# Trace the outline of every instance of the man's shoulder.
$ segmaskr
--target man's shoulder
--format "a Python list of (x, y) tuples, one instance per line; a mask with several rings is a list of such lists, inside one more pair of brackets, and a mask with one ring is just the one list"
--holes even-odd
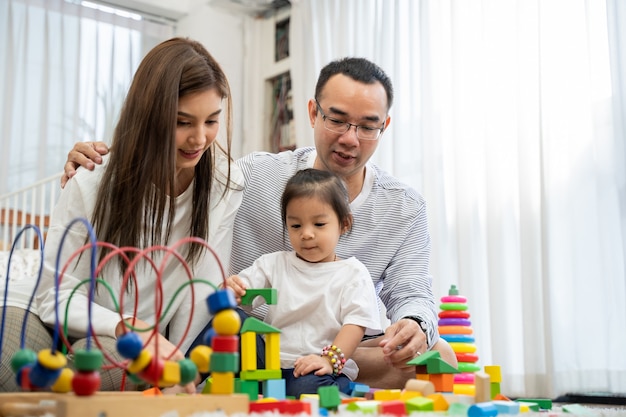
[(304, 162), (306, 162), (309, 156), (315, 149), (311, 147), (304, 148), (299, 148), (295, 150), (276, 153), (261, 151), (256, 151), (244, 156), (236, 161), (244, 169), (252, 167), (272, 165), (284, 165), (286, 166), (299, 165)]
[(395, 200), (401, 198), (419, 205), (421, 205), (425, 203), (423, 196), (414, 188), (396, 177), (390, 174), (374, 164), (369, 164), (369, 167), (374, 171), (374, 184), (373, 186), (376, 192), (386, 195)]

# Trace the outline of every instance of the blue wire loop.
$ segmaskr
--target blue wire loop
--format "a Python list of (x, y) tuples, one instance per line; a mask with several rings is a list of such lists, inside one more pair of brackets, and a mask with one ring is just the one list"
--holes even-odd
[(26, 331), (28, 315), (35, 297), (36, 291), (39, 285), (41, 279), (43, 268), (44, 240), (41, 231), (36, 225), (28, 224), (21, 229), (16, 236), (12, 244), (7, 263), (7, 269), (5, 277), (6, 282), (3, 302), (2, 315), (0, 329), (0, 362), (2, 357), (2, 350), (6, 316), (7, 303), (9, 288), (11, 265), (12, 258), (18, 243), (21, 237), (27, 230), (32, 229), (37, 235), (40, 248), (40, 257), (41, 259), (37, 278), (33, 292), (30, 297), (29, 302), (24, 314), (24, 318), (22, 322), (21, 339), (20, 348), (25, 349)]

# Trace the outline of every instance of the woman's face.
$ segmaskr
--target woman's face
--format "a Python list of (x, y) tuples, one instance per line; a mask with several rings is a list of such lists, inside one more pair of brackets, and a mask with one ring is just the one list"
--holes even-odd
[(222, 108), (222, 97), (215, 88), (202, 92), (186, 95), (179, 99), (175, 142), (176, 148), (176, 171), (194, 169), (202, 156), (216, 138), (219, 130), (219, 119)]

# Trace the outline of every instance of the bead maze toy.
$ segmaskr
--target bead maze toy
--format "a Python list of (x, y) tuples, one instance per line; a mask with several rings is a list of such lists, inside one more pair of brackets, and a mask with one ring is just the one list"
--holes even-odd
[[(202, 411), (222, 411), (229, 414), (248, 412), (249, 395), (234, 393), (234, 374), (239, 371), (238, 335), (241, 325), (238, 314), (234, 310), (237, 301), (229, 290), (219, 290), (208, 281), (191, 277), (191, 271), (178, 251), (182, 244), (201, 244), (214, 256), (221, 270), (224, 282), (226, 277), (218, 256), (206, 242), (197, 238), (185, 238), (169, 248), (155, 247), (140, 251), (134, 248), (117, 248), (112, 245), (98, 241), (87, 219), (77, 218), (68, 225), (58, 250), (55, 278), (55, 287), (57, 294), (64, 274), (73, 259), (90, 253), (91, 276), (80, 284), (88, 287), (88, 304), (85, 308), (89, 323), (86, 333), (86, 348), (72, 351), (66, 335), (61, 332), (58, 304), (55, 309), (56, 323), (53, 329), (53, 346), (36, 353), (25, 346), (26, 314), (22, 326), (21, 348), (11, 359), (11, 367), (15, 373), (17, 383), (24, 392), (0, 394), (0, 416), (52, 415), (57, 417), (110, 416), (160, 416), (169, 411), (176, 411), (180, 417)], [(122, 256), (127, 264), (122, 288), (127, 288), (138, 262), (145, 259), (154, 268), (155, 285), (160, 288), (164, 264), (172, 257), (183, 264), (189, 275), (189, 279), (184, 286), (190, 286), (192, 301), (194, 296), (194, 285), (211, 285), (215, 291), (206, 299), (210, 315), (214, 317), (211, 337), (212, 347), (198, 345), (186, 360), (175, 361), (158, 359), (158, 329), (163, 299), (155, 300), (156, 324), (145, 330), (152, 333), (145, 343), (131, 324), (126, 324), (125, 333), (117, 339), (117, 350), (126, 361), (119, 363), (91, 343), (92, 339), (98, 347), (98, 336), (91, 330), (93, 298), (97, 282), (106, 287), (106, 282), (96, 278), (106, 263), (116, 256)], [(138, 392), (100, 392), (100, 371), (104, 366), (121, 368), (130, 379), (154, 386), (150, 394)], [(160, 388), (186, 384), (194, 381), (199, 371), (212, 373), (213, 380), (210, 395), (160, 395)], [(88, 233), (88, 243), (77, 251), (62, 266), (60, 256), (66, 234), (77, 223), (83, 223)], [(74, 357), (74, 370), (67, 367), (67, 358), (64, 351), (57, 349), (61, 341)], [(165, 252), (161, 266), (151, 263), (150, 253), (157, 250)], [(16, 237), (14, 245), (27, 230), (32, 229), (43, 243), (39, 228), (27, 224)], [(96, 254), (99, 247), (107, 247), (110, 252), (97, 263)], [(155, 357), (144, 347), (153, 337), (155, 341)], [(40, 266), (35, 291), (39, 285), (43, 269), (43, 246)], [(118, 311), (123, 322), (123, 291), (121, 291)], [(6, 278), (5, 305), (8, 292), (10, 265), (10, 257)], [(0, 345), (3, 340), (5, 313), (3, 309)], [(131, 261), (128, 252), (136, 254)], [(226, 352), (218, 346), (227, 346)], [(34, 301), (34, 292), (29, 303)]]

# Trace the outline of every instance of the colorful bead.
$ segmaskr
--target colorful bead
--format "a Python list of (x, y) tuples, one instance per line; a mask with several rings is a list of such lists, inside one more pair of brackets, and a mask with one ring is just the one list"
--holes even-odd
[(127, 366), (127, 371), (132, 374), (138, 374), (144, 370), (150, 363), (152, 357), (149, 351), (145, 349), (141, 351), (140, 355), (130, 362)]
[(340, 374), (346, 362), (345, 356), (341, 350), (341, 349), (334, 345), (328, 345), (323, 348), (321, 356), (325, 356), (329, 357), (329, 360), (333, 369), (333, 375), (337, 375)]
[(16, 373), (26, 365), (32, 365), (37, 362), (37, 354), (33, 350), (29, 349), (21, 349), (15, 353), (12, 357), (11, 362), (11, 366), (12, 370)]
[(104, 360), (103, 353), (99, 350), (94, 348), (88, 350), (82, 349), (77, 349), (74, 353), (74, 365), (78, 371), (85, 371), (89, 372), (98, 370), (102, 367)]
[(56, 381), (61, 373), (61, 369), (51, 369), (42, 365), (39, 361), (32, 366), (28, 375), (28, 377), (31, 385), (38, 388), (47, 388), (53, 385)]
[(67, 362), (67, 357), (58, 351), (52, 352), (52, 349), (44, 349), (39, 352), (37, 356), (38, 362), (42, 366), (48, 369), (53, 370), (59, 370), (66, 366)]
[(195, 364), (197, 368), (200, 372), (205, 373), (209, 372), (210, 368), (210, 359), (212, 354), (212, 350), (210, 347), (202, 345), (198, 345), (191, 351), (189, 355), (189, 359)]
[(67, 393), (72, 391), (72, 381), (74, 376), (74, 372), (69, 368), (63, 368), (59, 376), (56, 381), (51, 388), (52, 391), (58, 393)]
[(185, 385), (193, 381), (197, 375), (198, 369), (196, 365), (192, 360), (188, 359), (184, 359), (179, 361), (180, 371), (180, 384)]
[(72, 388), (75, 394), (79, 396), (89, 396), (95, 393), (100, 388), (101, 380), (99, 372), (95, 371), (91, 372), (77, 372), (74, 376), (72, 380)]
[(130, 359), (136, 359), (140, 354), (143, 347), (143, 342), (141, 338), (137, 333), (133, 332), (128, 333), (124, 334), (117, 339), (117, 349), (120, 354), (125, 358)]
[(164, 367), (164, 362), (157, 358), (153, 358), (145, 368), (139, 375), (142, 379), (149, 383), (154, 385), (158, 385), (163, 373)]
[(216, 333), (220, 335), (237, 335), (241, 327), (241, 319), (235, 310), (231, 309), (227, 309), (219, 312), (214, 316), (213, 323), (213, 327)]

